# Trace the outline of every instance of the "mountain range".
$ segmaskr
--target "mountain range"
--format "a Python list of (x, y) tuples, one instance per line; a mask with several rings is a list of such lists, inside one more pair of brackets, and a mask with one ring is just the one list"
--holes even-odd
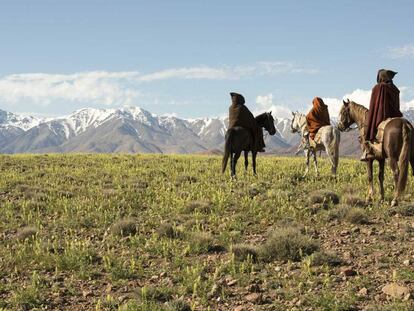
[[(138, 107), (124, 107), (117, 109), (99, 109), (87, 108), (78, 110), (67, 116), (54, 118), (38, 118), (31, 116), (24, 116), (0, 110), (0, 152), (9, 154), (18, 153), (57, 153), (74, 152), (107, 153), (218, 153), (223, 149), (227, 118), (208, 118), (184, 119), (173, 116), (158, 116)], [(293, 154), (296, 150), (300, 138), (298, 134), (292, 134), (290, 130), (290, 119), (275, 118), (276, 135), (272, 136), (265, 134), (266, 150), (271, 153), (282, 154)], [(341, 155), (348, 155), (359, 153), (360, 148), (357, 139), (357, 131), (352, 131), (341, 134)], [(414, 116), (414, 111), (408, 111), (405, 116), (410, 117)]]

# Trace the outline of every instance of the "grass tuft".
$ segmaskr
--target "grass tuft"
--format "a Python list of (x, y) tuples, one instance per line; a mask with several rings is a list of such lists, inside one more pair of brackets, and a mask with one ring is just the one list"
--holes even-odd
[(198, 253), (198, 254), (202, 253), (219, 252), (226, 250), (225, 249), (222, 245), (218, 244), (216, 240), (211, 233), (207, 232), (193, 232), (190, 236), (190, 247), (193, 253)]
[(281, 260), (285, 261), (288, 260), (299, 261), (304, 256), (311, 254), (319, 249), (319, 244), (307, 236), (301, 233), (299, 229), (291, 227), (280, 228), (272, 232), (265, 244), (260, 247), (260, 258), (264, 261), (269, 262), (275, 260)]
[(231, 250), (234, 255), (235, 259), (239, 261), (244, 261), (250, 258), (255, 262), (258, 258), (258, 252), (259, 252), (258, 248), (252, 245), (246, 244), (236, 244), (232, 245)]
[(126, 236), (135, 235), (137, 232), (137, 224), (135, 219), (133, 218), (127, 218), (119, 220), (112, 225), (111, 229), (111, 233), (115, 235), (126, 237)]
[(309, 203), (311, 204), (315, 204), (317, 203), (322, 204), (327, 203), (338, 204), (339, 202), (339, 195), (336, 193), (332, 191), (328, 190), (316, 190), (309, 194)]
[(363, 199), (357, 196), (353, 195), (348, 195), (344, 197), (344, 203), (351, 206), (358, 207), (365, 207), (366, 205), (366, 201)]
[(15, 236), (16, 239), (21, 241), (33, 238), (35, 237), (37, 233), (37, 229), (35, 227), (31, 226), (21, 227), (16, 233)]
[(168, 304), (167, 311), (191, 311), (192, 309), (190, 305), (186, 302), (180, 299), (178, 299), (173, 301)]
[(211, 202), (202, 200), (196, 200), (188, 202), (186, 206), (184, 212), (189, 213), (199, 212), (200, 213), (207, 213), (211, 211), (213, 206)]
[(355, 208), (350, 208), (347, 212), (345, 218), (347, 221), (353, 224), (367, 224), (369, 223), (369, 219), (366, 213), (363, 209), (357, 208), (353, 207)]
[(160, 237), (175, 238), (178, 236), (178, 233), (175, 229), (172, 224), (168, 223), (162, 223), (157, 230), (157, 232)]
[(333, 253), (322, 251), (318, 251), (318, 252), (313, 253), (311, 263), (312, 261), (312, 265), (317, 266), (327, 265), (328, 266), (339, 266), (343, 264), (344, 263), (342, 259), (337, 255)]
[(406, 217), (414, 216), (414, 204), (403, 204), (405, 205), (398, 206), (390, 211), (391, 214), (399, 214)]

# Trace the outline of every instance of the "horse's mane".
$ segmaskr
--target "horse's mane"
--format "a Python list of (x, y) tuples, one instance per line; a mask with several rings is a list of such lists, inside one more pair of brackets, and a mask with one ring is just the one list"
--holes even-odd
[(359, 104), (353, 101), (350, 101), (350, 105), (351, 103), (357, 111), (357, 112), (362, 113), (360, 112), (366, 113), (364, 112), (368, 111), (368, 109), (362, 105)]
[(267, 112), (263, 112), (265, 113), (260, 114), (255, 117), (256, 121), (260, 121), (259, 122), (264, 120), (267, 116)]

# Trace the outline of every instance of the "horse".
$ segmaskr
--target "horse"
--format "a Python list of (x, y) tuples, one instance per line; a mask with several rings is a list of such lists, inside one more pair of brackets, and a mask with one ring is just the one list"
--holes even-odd
[[(315, 141), (316, 147), (310, 146), (310, 148), (304, 147), (304, 152), (306, 159), (306, 169), (303, 177), (306, 177), (309, 171), (310, 154), (312, 155), (316, 174), (318, 177), (319, 173), (317, 163), (317, 151), (326, 151), (329, 157), (332, 166), (331, 171), (334, 176), (336, 176), (338, 166), (339, 156), (339, 152), (340, 134), (339, 130), (335, 127), (331, 125), (321, 127), (318, 131), (318, 134), (321, 135), (321, 143), (316, 143)], [(303, 132), (307, 126), (307, 122), (306, 117), (304, 114), (297, 112), (292, 112), (293, 117), (291, 123), (291, 132), (296, 133)], [(300, 146), (298, 152), (300, 151)]]
[[(247, 172), (248, 164), (248, 154), (250, 150), (252, 153), (253, 174), (257, 176), (256, 169), (256, 163), (257, 151), (253, 147), (253, 137), (250, 131), (242, 127), (239, 126), (228, 129), (225, 135), (225, 143), (224, 154), (222, 162), (222, 174), (226, 169), (229, 156), (231, 160), (230, 166), (232, 179), (236, 176), (236, 165), (242, 151), (244, 151), (245, 169)], [(259, 127), (264, 129), (271, 135), (275, 135), (276, 131), (274, 124), (274, 120), (271, 112), (265, 112), (255, 117), (256, 122)]]
[[(392, 207), (398, 205), (401, 195), (405, 189), (407, 183), (408, 173), (408, 167), (410, 162), (414, 174), (414, 153), (410, 152), (414, 145), (413, 127), (405, 118), (394, 118), (385, 126), (383, 134), (382, 151), (383, 157), (376, 156), (375, 159), (367, 160), (367, 168), (369, 188), (368, 193), (368, 201), (371, 202), (374, 196), (373, 175), (373, 163), (376, 159), (379, 163), (379, 171), (378, 176), (380, 187), (380, 198), (382, 203), (384, 200), (384, 177), (385, 159), (389, 158), (389, 164), (393, 172), (394, 182), (394, 196), (391, 202)], [(359, 131), (359, 140), (362, 149), (365, 142), (364, 135), (365, 123), (368, 111), (365, 107), (347, 99), (347, 101), (343, 100), (343, 105), (340, 110), (338, 127), (340, 131), (345, 131), (351, 129), (351, 125), (356, 124)]]

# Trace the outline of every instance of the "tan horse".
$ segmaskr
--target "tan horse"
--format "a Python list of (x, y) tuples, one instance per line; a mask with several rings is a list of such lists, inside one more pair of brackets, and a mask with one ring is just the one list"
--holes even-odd
[[(414, 141), (413, 128), (409, 122), (403, 118), (394, 118), (385, 126), (383, 135), (382, 152), (383, 156), (375, 158), (379, 163), (379, 169), (380, 197), (382, 202), (384, 199), (384, 173), (385, 159), (388, 158), (390, 166), (393, 172), (394, 180), (394, 197), (390, 206), (397, 206), (401, 195), (405, 189), (407, 183), (408, 167), (410, 162), (414, 173), (414, 152), (410, 152), (414, 146)], [(342, 131), (349, 129), (352, 124), (356, 123), (359, 131), (360, 142), (362, 147), (364, 143), (364, 134), (365, 120), (367, 115), (368, 109), (363, 106), (348, 100), (343, 102), (340, 112), (339, 117), (338, 129)], [(368, 195), (368, 200), (372, 201), (374, 196), (373, 175), (373, 159), (367, 162), (369, 188)]]

